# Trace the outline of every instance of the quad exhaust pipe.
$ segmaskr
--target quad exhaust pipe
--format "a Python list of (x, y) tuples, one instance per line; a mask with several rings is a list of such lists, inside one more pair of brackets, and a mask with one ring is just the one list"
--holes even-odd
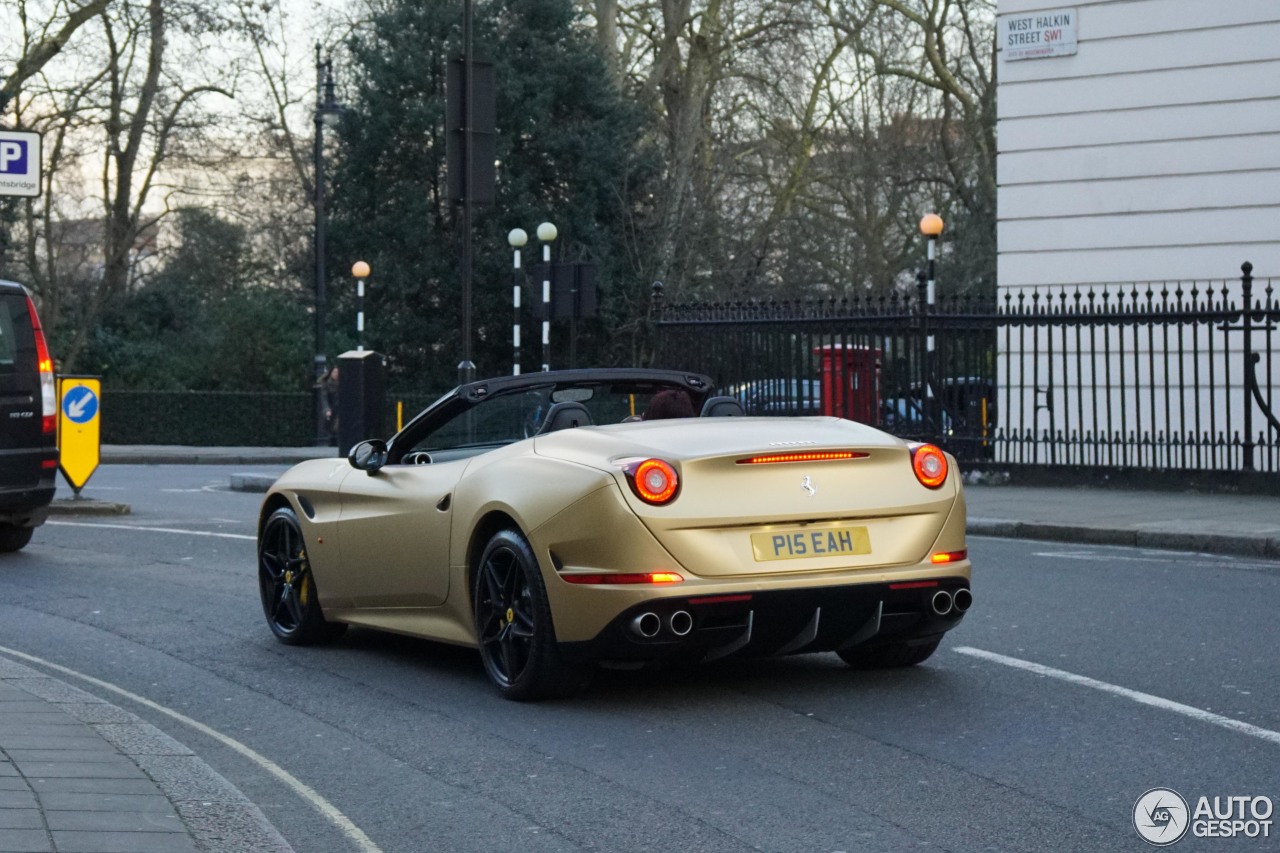
[(973, 598), (971, 591), (967, 588), (959, 588), (953, 592), (945, 590), (937, 590), (930, 599), (930, 608), (932, 613), (937, 616), (942, 617), (952, 614), (959, 615), (964, 614), (972, 606)]
[(667, 626), (672, 633), (680, 638), (686, 636), (692, 631), (693, 625), (693, 619), (689, 611), (679, 610), (674, 612), (668, 617)]
[(677, 610), (665, 617), (665, 624), (662, 617), (655, 613), (650, 611), (643, 612), (634, 617), (629, 624), (630, 630), (638, 637), (648, 640), (657, 637), (664, 627), (675, 637), (683, 638), (691, 633), (694, 626), (692, 614), (685, 610)]
[(634, 617), (630, 624), (632, 632), (638, 636), (645, 639), (651, 639), (656, 637), (661, 629), (661, 621), (657, 614), (650, 612), (645, 612)]

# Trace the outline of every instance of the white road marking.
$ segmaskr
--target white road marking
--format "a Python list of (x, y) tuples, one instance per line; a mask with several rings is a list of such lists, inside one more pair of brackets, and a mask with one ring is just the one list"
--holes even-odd
[(109, 524), (85, 522), (51, 521), (45, 522), (52, 526), (62, 526), (121, 530), (164, 533), (255, 541), (257, 537), (252, 535), (174, 528), (154, 527), (123, 524)]
[(1186, 717), (1280, 745), (1280, 732), (1267, 729), (1157, 696), (1123, 687), (1066, 671), (976, 648), (963, 646), (954, 648), (955, 652), (1031, 672), (1038, 675), (1053, 678), (1125, 698), (1141, 704), (1182, 715)]
[(200, 722), (181, 713), (110, 683), (26, 653), (0, 646), (1, 653), (80, 679), (88, 683), (121, 696), (182, 723), (236, 751), (284, 783), (334, 825), (363, 853), (383, 853), (361, 829), (316, 791), (267, 758), (246, 745)]

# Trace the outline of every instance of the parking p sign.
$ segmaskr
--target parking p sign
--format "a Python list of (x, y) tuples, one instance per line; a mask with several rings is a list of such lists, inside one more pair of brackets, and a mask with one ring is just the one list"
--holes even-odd
[(15, 196), (36, 197), (40, 195), (41, 183), (41, 137), (39, 133), (20, 131), (0, 130), (0, 196)]

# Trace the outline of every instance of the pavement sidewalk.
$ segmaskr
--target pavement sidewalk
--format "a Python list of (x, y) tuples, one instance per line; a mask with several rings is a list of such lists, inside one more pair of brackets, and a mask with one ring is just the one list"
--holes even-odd
[(0, 648), (0, 853), (243, 853), (251, 850), (266, 853), (291, 853), (291, 847), (252, 802), (188, 748), (130, 712), (20, 662), (23, 654)]
[(1280, 499), (1275, 496), (1127, 490), (1116, 488), (1065, 487), (1061, 488), (976, 484), (966, 486), (969, 534), (1096, 544), (1104, 544), (1280, 559)]

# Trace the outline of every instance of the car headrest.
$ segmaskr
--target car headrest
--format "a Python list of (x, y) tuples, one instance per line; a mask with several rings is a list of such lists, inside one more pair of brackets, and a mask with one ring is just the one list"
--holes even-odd
[(745, 412), (741, 404), (736, 398), (728, 396), (714, 396), (708, 398), (703, 405), (699, 416), (704, 417), (743, 416)]
[(553, 404), (548, 411), (545, 419), (537, 434), (541, 435), (567, 428), (592, 425), (590, 413), (581, 402), (566, 401)]

